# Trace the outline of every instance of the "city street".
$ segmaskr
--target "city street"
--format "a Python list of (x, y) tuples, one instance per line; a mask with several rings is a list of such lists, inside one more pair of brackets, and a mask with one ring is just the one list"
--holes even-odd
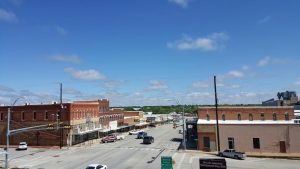
[[(136, 135), (129, 135), (123, 140), (112, 143), (101, 144), (97, 141), (94, 140), (94, 144), (89, 144), (67, 148), (61, 150), (57, 149), (44, 149), (30, 148), (26, 151), (16, 151), (11, 148), (10, 167), (27, 168), (40, 169), (44, 168), (55, 169), (83, 169), (88, 165), (94, 163), (105, 164), (111, 169), (160, 169), (160, 156), (172, 156), (175, 163), (173, 166), (174, 169), (199, 169), (199, 157), (214, 157), (211, 155), (196, 151), (178, 151), (179, 142), (182, 135), (178, 132), (179, 128), (173, 129), (171, 124), (168, 124), (154, 128), (145, 129), (147, 133), (155, 138), (155, 142), (148, 145), (141, 144), (142, 139), (136, 139)], [(226, 159), (228, 168), (231, 169), (255, 169), (259, 168), (270, 169), (278, 169), (282, 168), (295, 169), (300, 168), (300, 160), (294, 160), (271, 159), (257, 158), (250, 158), (250, 157), (245, 160)], [(1, 155), (1, 165), (3, 165), (4, 155)]]

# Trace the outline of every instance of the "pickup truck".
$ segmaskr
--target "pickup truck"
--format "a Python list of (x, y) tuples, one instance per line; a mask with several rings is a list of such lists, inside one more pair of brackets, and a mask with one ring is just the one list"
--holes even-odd
[(225, 151), (219, 153), (218, 155), (222, 157), (226, 157), (238, 159), (244, 159), (246, 158), (246, 154), (242, 152), (237, 152), (233, 149), (228, 149), (224, 150)]

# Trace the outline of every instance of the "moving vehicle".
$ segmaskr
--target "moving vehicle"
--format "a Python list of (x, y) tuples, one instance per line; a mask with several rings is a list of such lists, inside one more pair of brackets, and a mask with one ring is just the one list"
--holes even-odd
[(143, 144), (149, 144), (154, 143), (154, 138), (151, 136), (145, 136), (143, 139)]
[(147, 133), (142, 131), (143, 132), (139, 132), (137, 135), (137, 139), (143, 139), (146, 135), (147, 137)]
[(226, 157), (238, 159), (244, 159), (246, 158), (246, 154), (242, 152), (237, 152), (233, 149), (228, 149), (224, 150), (225, 151), (219, 153), (218, 155), (222, 157)]
[(117, 141), (117, 137), (113, 134), (109, 134), (109, 135), (103, 138), (102, 139), (103, 144), (104, 143), (113, 142)]
[(129, 132), (129, 135), (136, 135), (140, 132), (144, 132), (144, 130), (133, 130)]
[(28, 147), (26, 142), (20, 142), (17, 149), (20, 150), (27, 150)]
[(87, 166), (86, 169), (107, 169), (107, 166), (106, 165), (96, 164), (91, 164)]

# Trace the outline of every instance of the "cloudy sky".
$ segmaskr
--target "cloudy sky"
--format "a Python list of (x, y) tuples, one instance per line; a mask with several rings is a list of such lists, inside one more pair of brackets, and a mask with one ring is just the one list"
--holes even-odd
[(249, 1), (231, 0), (163, 0), (156, 1), (148, 0), (135, 0), (71, 1), (63, 0), (51, 1), (29, 0), (0, 0), (0, 104), (10, 104), (18, 97), (25, 96), (28, 102), (35, 103), (48, 103), (59, 98), (59, 83), (63, 82), (63, 101), (84, 100), (106, 98), (110, 99), (113, 106), (139, 105), (165, 105), (176, 104), (176, 98), (183, 104), (214, 104), (213, 76), (216, 75), (220, 104), (249, 103), (259, 103), (264, 100), (275, 97), (278, 91), (292, 90), (300, 93), (300, 1), (296, 0), (253, 0)]

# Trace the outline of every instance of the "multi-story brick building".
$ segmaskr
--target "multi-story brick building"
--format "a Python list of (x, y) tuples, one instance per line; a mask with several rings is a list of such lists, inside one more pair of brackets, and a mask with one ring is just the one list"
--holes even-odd
[[(300, 125), (294, 123), (294, 111), (292, 106), (274, 107), (265, 107), (261, 106), (251, 107), (240, 107), (219, 107), (218, 110), (219, 134), (220, 138), (220, 149), (222, 150), (230, 148), (233, 148), (239, 151), (252, 152), (273, 152), (291, 153), (300, 152), (300, 142), (296, 140), (300, 140), (300, 133), (296, 131), (300, 129)], [(198, 107), (198, 116), (199, 118), (197, 123), (198, 141), (198, 149), (206, 151), (213, 151), (217, 150), (216, 114), (214, 107)]]
[[(52, 104), (28, 105), (15, 106), (11, 107), (11, 115), (10, 128), (11, 130), (21, 128), (42, 125), (46, 125), (38, 130), (23, 132), (11, 135), (10, 140), (10, 144), (17, 144), (22, 141), (26, 141), (30, 145), (40, 145), (51, 146), (60, 145), (62, 146), (76, 144), (94, 138), (98, 138), (98, 131), (109, 128), (108, 124), (112, 122), (121, 124), (123, 121), (124, 115), (118, 112), (109, 111), (109, 102), (106, 98), (101, 100), (93, 101), (76, 101), (72, 103)], [(7, 114), (8, 106), (0, 106), (0, 133), (6, 133), (7, 125)], [(2, 134), (0, 137), (0, 144), (5, 144), (6, 139), (6, 135)], [(53, 124), (53, 129), (46, 128), (48, 124)], [(62, 128), (57, 129), (58, 125)], [(69, 128), (63, 128), (63, 126), (67, 127)]]

